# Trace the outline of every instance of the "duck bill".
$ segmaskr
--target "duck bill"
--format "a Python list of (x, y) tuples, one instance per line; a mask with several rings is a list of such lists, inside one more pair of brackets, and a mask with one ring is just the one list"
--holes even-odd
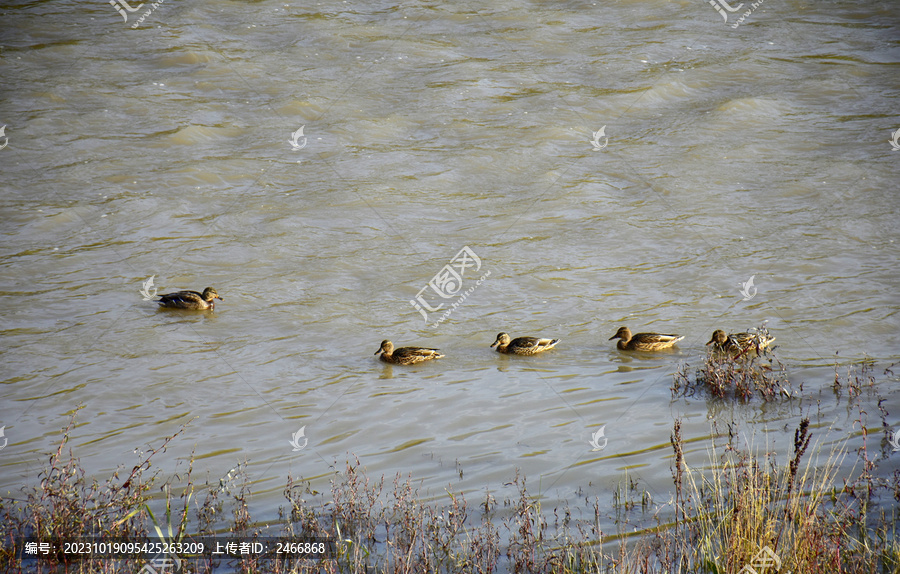
[(704, 344), (707, 346), (711, 345), (716, 342), (715, 339), (711, 339), (708, 343)]
[(490, 348), (492, 348), (498, 345), (499, 343), (499, 339), (490, 345)]
[(380, 349), (374, 353), (374, 355), (378, 355), (384, 351), (381, 349)]
[(617, 334), (613, 336), (608, 339), (609, 340), (613, 340), (620, 337), (619, 336), (618, 334)]
[(224, 298), (220, 296), (216, 296), (215, 298), (221, 301), (224, 301)]

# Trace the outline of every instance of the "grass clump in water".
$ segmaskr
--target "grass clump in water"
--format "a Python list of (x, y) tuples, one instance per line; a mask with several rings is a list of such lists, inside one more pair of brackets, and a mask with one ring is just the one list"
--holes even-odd
[(714, 346), (709, 347), (701, 367), (691, 375), (690, 368), (686, 363), (682, 363), (676, 371), (671, 388), (673, 396), (692, 396), (701, 392), (707, 392), (713, 396), (723, 398), (733, 397), (746, 401), (757, 395), (765, 401), (772, 401), (780, 396), (791, 397), (794, 393), (784, 365), (776, 358), (773, 349), (759, 342), (773, 340), (764, 324), (751, 331), (752, 337), (737, 349), (720, 350)]

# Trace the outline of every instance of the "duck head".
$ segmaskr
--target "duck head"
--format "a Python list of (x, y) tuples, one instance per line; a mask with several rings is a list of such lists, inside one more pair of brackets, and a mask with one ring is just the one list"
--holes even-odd
[(490, 345), (491, 349), (492, 348), (498, 345), (505, 346), (509, 344), (511, 340), (509, 334), (502, 332), (497, 335), (495, 342)]
[(218, 299), (223, 302), (225, 300), (221, 297), (220, 297), (214, 288), (208, 287), (204, 289), (202, 295), (202, 299), (210, 303), (214, 299)]
[(706, 345), (708, 346), (715, 343), (722, 345), (727, 341), (727, 336), (724, 330), (718, 329), (714, 331), (710, 340)]
[(629, 329), (623, 326), (619, 328), (614, 336), (613, 336), (608, 340), (613, 340), (618, 338), (627, 341), (631, 339), (632, 335)]

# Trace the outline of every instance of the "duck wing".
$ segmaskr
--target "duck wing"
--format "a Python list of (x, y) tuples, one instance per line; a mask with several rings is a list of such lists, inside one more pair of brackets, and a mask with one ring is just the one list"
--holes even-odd
[(159, 304), (165, 306), (192, 306), (205, 304), (205, 303), (200, 292), (186, 290), (162, 295), (160, 295)]
[(641, 343), (651, 344), (654, 343), (673, 343), (684, 338), (683, 336), (671, 334), (645, 333), (639, 333), (632, 336), (632, 341), (637, 341)]
[(393, 350), (392, 356), (396, 359), (402, 361), (418, 362), (426, 360), (435, 359), (444, 357), (444, 355), (440, 354), (438, 349), (414, 347), (404, 347)]
[(734, 333), (729, 335), (729, 343), (740, 350), (750, 347), (754, 347), (759, 350), (764, 349), (774, 341), (776, 337), (768, 337), (763, 334), (748, 332)]
[(558, 343), (560, 339), (552, 339), (533, 337), (519, 337), (511, 341), (508, 346), (510, 348), (522, 351), (537, 351), (550, 349)]

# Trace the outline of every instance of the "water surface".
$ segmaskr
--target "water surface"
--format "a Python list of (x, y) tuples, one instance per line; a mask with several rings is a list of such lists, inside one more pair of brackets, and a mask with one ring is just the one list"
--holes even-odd
[[(24, 2), (2, 10), (3, 98), (0, 115), (9, 143), (1, 152), (3, 368), (0, 419), (9, 442), (0, 459), (3, 492), (38, 482), (37, 474), (75, 407), (83, 405), (70, 444), (90, 473), (103, 477), (192, 421), (158, 464), (169, 471), (192, 456), (213, 480), (247, 460), (257, 518), (274, 517), (288, 473), (313, 479), (321, 490), (349, 457), (357, 456), (371, 475), (410, 473), (429, 497), (448, 487), (472, 493), (504, 491), (518, 468), (549, 504), (576, 501), (580, 487), (606, 501), (626, 469), (661, 500), (671, 490), (669, 437), (674, 419), (683, 418), (686, 438), (707, 437), (713, 421), (738, 424), (750, 443), (784, 447), (802, 416), (811, 416), (821, 444), (862, 444), (858, 413), (831, 394), (834, 367), (872, 358), (879, 367), (888, 425), (900, 425), (897, 375), (881, 371), (898, 358), (898, 165), (889, 141), (898, 123), (898, 14), (891, 4), (766, 2), (735, 30), (706, 2), (451, 3), (224, 1), (193, 3), (168, 0), (132, 29), (149, 5), (124, 20), (108, 3)], [(700, 397), (673, 400), (669, 388), (678, 363), (698, 363), (713, 329), (744, 330), (766, 321), (801, 398), (741, 404)], [(467, 245), (481, 264), (463, 277), (463, 292), (487, 271), (491, 274), (440, 324), (440, 311), (424, 319), (409, 302)], [(150, 276), (159, 292), (214, 286), (226, 299), (211, 313), (161, 312), (139, 292)], [(608, 339), (619, 326), (686, 335), (675, 351), (650, 357), (621, 354)], [(441, 348), (447, 358), (412, 368), (383, 365), (372, 355), (384, 339)], [(487, 347), (499, 332), (562, 338), (556, 350), (530, 358), (499, 356)], [(606, 424), (607, 448), (594, 453), (588, 439)], [(868, 427), (879, 433), (875, 395), (867, 394)], [(302, 425), (309, 444), (295, 453), (288, 441)], [(702, 464), (707, 443), (701, 439), (687, 455)], [(305, 146), (295, 152), (288, 140), (303, 125)], [(604, 148), (594, 151), (593, 134), (605, 125)], [(887, 474), (898, 468), (896, 453), (878, 467)]]

